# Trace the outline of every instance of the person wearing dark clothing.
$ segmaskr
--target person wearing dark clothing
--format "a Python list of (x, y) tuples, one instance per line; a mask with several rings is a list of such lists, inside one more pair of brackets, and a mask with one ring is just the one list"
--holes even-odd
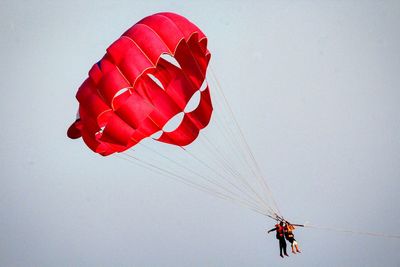
[(283, 222), (279, 222), (281, 223), (275, 225), (275, 228), (272, 229), (267, 232), (269, 233), (273, 231), (276, 231), (276, 237), (279, 241), (280, 255), (283, 259), (284, 256), (282, 255), (289, 256), (286, 251), (287, 245), (285, 239), (285, 226)]

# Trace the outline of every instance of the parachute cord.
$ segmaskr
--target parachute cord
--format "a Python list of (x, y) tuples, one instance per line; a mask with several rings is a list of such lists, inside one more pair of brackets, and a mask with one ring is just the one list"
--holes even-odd
[(216, 82), (218, 90), (222, 96), (225, 104), (234, 122), (234, 125), (238, 131), (240, 135), (239, 134), (240, 139), (244, 145), (245, 149), (246, 149), (249, 156), (250, 156), (258, 174), (257, 176), (264, 187), (271, 197), (270, 198), (273, 202), (275, 207), (276, 207), (278, 213), (280, 214), (280, 212), (277, 204), (273, 196), (272, 192), (266, 183), (265, 179), (263, 177), (262, 173), (250, 147), (245, 138), (242, 130), (233, 112), (232, 108), (231, 108), (223, 91), (219, 81), (215, 73), (211, 67), (210, 68), (213, 77)]
[(261, 174), (261, 171), (257, 162), (247, 142), (235, 116), (227, 100), (225, 95), (222, 90), (222, 88), (213, 70), (210, 65), (210, 70), (219, 90), (222, 96), (224, 101), (223, 101), (227, 107), (229, 112), (231, 115), (235, 125), (239, 132), (241, 141), (243, 142), (248, 154), (251, 158), (253, 162), (258, 173), (257, 177), (258, 177), (261, 183), (267, 191), (271, 196), (271, 200), (272, 200), (277, 210), (277, 213), (280, 214), (280, 213), (279, 209), (275, 200), (272, 196), (272, 193)]
[[(226, 182), (232, 186), (237, 190), (242, 193), (248, 196), (248, 193), (244, 191), (235, 184), (233, 183), (223, 176), (213, 168), (211, 167), (205, 162), (183, 147), (181, 145), (180, 148), (190, 155), (193, 158), (208, 169), (214, 173)], [(255, 201), (251, 196), (249, 197), (254, 201)], [(257, 201), (256, 202), (257, 204)]]
[[(257, 177), (257, 176), (254, 171), (252, 166), (249, 163), (246, 157), (246, 153), (240, 145), (240, 140), (236, 139), (236, 135), (233, 131), (228, 125), (227, 119), (219, 116), (219, 115), (223, 115), (217, 112), (213, 113), (215, 114), (214, 118), (216, 118), (216, 122), (220, 119), (220, 123), (215, 123), (216, 127), (220, 128), (220, 133), (226, 138), (226, 140), (230, 141), (230, 147), (234, 155), (236, 154), (235, 151), (239, 152), (237, 154), (243, 158), (243, 160), (240, 159), (240, 157), (237, 157), (239, 162), (245, 166), (252, 172), (255, 177)], [(214, 106), (219, 107), (223, 110), (222, 103), (217, 103), (219, 104), (218, 106), (216, 101)], [(218, 99), (217, 97), (214, 99)], [(221, 129), (222, 126), (223, 129)]]
[(307, 228), (311, 228), (323, 230), (338, 232), (355, 234), (360, 235), (364, 235), (377, 237), (392, 238), (396, 239), (400, 239), (400, 235), (384, 234), (386, 233), (376, 232), (371, 232), (357, 231), (346, 229), (337, 228), (329, 227), (323, 227), (314, 225), (304, 224), (304, 227)]
[[(193, 83), (191, 81), (187, 76), (186, 73), (183, 72), (183, 73), (187, 78), (189, 82)], [(228, 191), (228, 192), (237, 196), (238, 195), (226, 189), (223, 190), (227, 191)], [(161, 130), (163, 128), (161, 127), (160, 126), (156, 124)], [(251, 198), (253, 202), (255, 200)], [(224, 180), (226, 180), (225, 178)], [(215, 170), (214, 171), (215, 173)], [(240, 192), (240, 189), (239, 190)]]
[[(235, 134), (229, 126), (228, 128), (226, 121), (224, 124), (224, 119), (220, 118), (221, 122), (219, 123), (215, 123), (214, 125), (220, 129), (220, 133), (226, 138), (224, 139), (228, 141), (229, 148), (230, 146), (232, 153), (228, 155), (230, 156), (226, 158), (232, 157), (232, 155), (236, 155), (237, 154), (243, 158), (243, 160), (240, 159), (240, 157), (235, 157), (238, 159), (238, 163), (244, 166), (244, 169), (246, 169), (250, 171), (249, 175), (252, 175), (257, 178), (258, 176), (253, 169), (253, 167), (249, 164), (248, 160), (245, 155), (246, 154), (243, 149), (241, 149), (240, 145), (236, 145), (241, 142), (235, 138)], [(213, 113), (215, 114), (214, 119), (215, 117), (218, 121), (218, 112), (216, 111)], [(264, 189), (265, 193), (265, 196), (268, 196), (268, 191)], [(262, 202), (265, 203), (269, 203), (263, 198)], [(223, 108), (219, 105), (214, 105), (215, 107), (219, 107)], [(277, 212), (273, 209), (271, 213), (275, 213)], [(233, 164), (237, 169), (238, 164)], [(225, 128), (221, 130), (220, 127), (221, 127)], [(267, 209), (271, 210), (271, 207)], [(260, 196), (259, 194), (256, 195)], [(260, 187), (263, 188), (263, 186)], [(273, 201), (272, 204), (274, 203)]]
[[(274, 217), (270, 215), (268, 215), (266, 216), (278, 222), (279, 221), (281, 221), (276, 217)], [(276, 213), (275, 216), (277, 216)]]
[[(244, 142), (243, 139), (240, 138), (237, 139), (238, 134), (234, 132), (232, 128), (226, 125), (226, 127), (222, 122), (222, 127), (223, 125), (226, 130), (226, 132), (231, 134), (230, 135), (235, 139), (233, 143), (240, 144), (242, 145), (240, 146), (233, 146), (241, 149), (238, 150), (242, 153), (239, 153), (243, 158), (249, 169), (257, 179), (259, 182), (262, 188), (264, 188), (266, 195), (270, 194), (270, 190), (266, 187), (265, 186), (265, 181), (264, 180), (259, 173), (255, 173), (257, 172), (253, 167), (248, 160), (247, 155), (251, 158), (248, 148)], [(219, 92), (221, 96), (222, 102), (220, 107), (224, 109), (223, 104), (225, 104), (225, 109), (228, 109), (228, 114), (230, 114), (230, 118), (235, 122), (235, 118), (231, 109), (223, 93), (221, 86), (220, 86), (218, 81), (214, 73), (214, 79), (217, 85), (217, 89), (216, 92)], [(241, 128), (234, 124), (236, 126), (236, 130)], [(276, 205), (272, 198), (272, 203)], [(220, 120), (224, 121), (222, 118)], [(240, 131), (239, 133), (239, 137), (240, 137)], [(236, 120), (236, 124), (238, 124), (237, 122)]]
[(232, 175), (234, 177), (248, 190), (252, 193), (254, 194), (260, 204), (267, 210), (272, 211), (268, 206), (266, 202), (254, 189), (239, 172), (230, 166), (229, 162), (227, 162), (227, 157), (224, 157), (221, 152), (216, 147), (206, 136), (199, 136), (199, 139), (204, 138), (205, 141), (216, 156), (216, 158), (224, 164), (228, 170)]
[(207, 152), (214, 156), (216, 162), (221, 162), (223, 168), (228, 172), (226, 173), (237, 179), (233, 179), (239, 184), (236, 186), (241, 186), (246, 194), (248, 196), (256, 202), (267, 211), (273, 214), (274, 212), (259, 195), (248, 183), (240, 173), (230, 165), (228, 161), (227, 162), (227, 157), (222, 155), (220, 150), (218, 150), (214, 144), (204, 135), (202, 135), (197, 138), (204, 144), (204, 147), (207, 147)]
[[(224, 139), (228, 141), (228, 147), (231, 148), (232, 154), (229, 155), (229, 157), (233, 156), (238, 154), (237, 161), (238, 164), (239, 163), (245, 167), (247, 166), (250, 171), (255, 175), (256, 175), (249, 164), (244, 155), (244, 152), (238, 147), (237, 143), (239, 143), (239, 142), (235, 137), (234, 139), (235, 135), (231, 128), (230, 128), (226, 125), (225, 124), (223, 118), (218, 115), (220, 115), (216, 110), (214, 113), (214, 117), (216, 120), (214, 125), (218, 128), (220, 133), (223, 135)], [(208, 143), (212, 144), (215, 150), (218, 151), (215, 147), (217, 146), (210, 141)], [(232, 165), (237, 167), (237, 164)], [(241, 160), (241, 156), (243, 159), (245, 160)], [(221, 152), (218, 153), (221, 154)], [(220, 128), (222, 127), (223, 129)]]
[[(179, 167), (180, 167), (198, 177), (214, 185), (220, 189), (234, 196), (239, 199), (240, 195), (228, 189), (216, 181), (209, 178), (191, 169), (176, 161), (171, 158), (166, 156), (142, 143), (139, 143), (140, 145), (153, 153), (154, 153), (166, 160), (174, 164)], [(250, 195), (249, 197), (251, 201), (247, 200), (249, 203), (253, 201), (254, 201), (253, 205), (257, 205), (257, 203)], [(128, 155), (130, 154), (125, 153)]]
[[(234, 123), (233, 125), (236, 126), (236, 130), (238, 131), (239, 135), (238, 134), (239, 140), (238, 144), (242, 144), (242, 148), (244, 148), (247, 153), (243, 153), (248, 155), (255, 167), (255, 169), (253, 169), (246, 156), (244, 156), (245, 162), (247, 162), (249, 167), (249, 168), (253, 174), (258, 180), (262, 188), (264, 188), (265, 192), (265, 196), (269, 196), (269, 200), (272, 201), (273, 206), (275, 206), (276, 210), (274, 210), (280, 214), (279, 210), (270, 190), (266, 184), (265, 180), (262, 176), (254, 157), (244, 137), (243, 133), (240, 128), (236, 119), (235, 118), (233, 113), (221, 89), (220, 88), (220, 92), (222, 96), (225, 101), (225, 105), (227, 106)], [(235, 134), (231, 134), (236, 137), (237, 135)], [(227, 128), (230, 129), (232, 132), (232, 128)]]
[(137, 162), (132, 162), (132, 161), (125, 158), (121, 158), (128, 161), (132, 163), (135, 163), (143, 167), (151, 170), (158, 173), (166, 176), (177, 181), (179, 181), (189, 186), (200, 190), (208, 193), (217, 197), (221, 197), (221, 195), (224, 199), (228, 199), (246, 206), (247, 207), (252, 209), (253, 210), (258, 210), (261, 214), (261, 211), (247, 202), (239, 199), (236, 199), (226, 194), (220, 192), (214, 189), (208, 188), (205, 186), (194, 182), (185, 178), (180, 175), (174, 173), (159, 167), (153, 164), (140, 159), (131, 155), (124, 153), (125, 155), (131, 159), (135, 160)]
[[(208, 150), (210, 154), (214, 156), (216, 161), (221, 163), (220, 167), (221, 167), (225, 170), (227, 174), (233, 176), (231, 177), (237, 178), (236, 179), (232, 181), (239, 180), (239, 184), (237, 186), (238, 188), (241, 184), (242, 180), (241, 176), (237, 171), (232, 168), (226, 160), (226, 158), (219, 154), (219, 151), (209, 142), (207, 138), (203, 136), (198, 137), (199, 141), (200, 141), (204, 142), (204, 146), (207, 147), (207, 152)], [(255, 202), (262, 206), (267, 210), (268, 210), (268, 208), (263, 201), (259, 198), (257, 194), (251, 194), (251, 192), (247, 191), (248, 189), (247, 187), (243, 187), (240, 191)]]
[(154, 172), (165, 176), (182, 183), (188, 186), (198, 190), (209, 194), (215, 197), (234, 203), (251, 210), (262, 215), (271, 217), (263, 211), (258, 208), (253, 206), (242, 200), (233, 198), (230, 196), (220, 192), (208, 188), (192, 181), (188, 180), (181, 176), (175, 174), (159, 167), (153, 164), (146, 162), (135, 157), (125, 153), (121, 153), (130, 158), (125, 158), (117, 154), (115, 156), (121, 159), (129, 162), (133, 164), (136, 164), (146, 169), (148, 169)]

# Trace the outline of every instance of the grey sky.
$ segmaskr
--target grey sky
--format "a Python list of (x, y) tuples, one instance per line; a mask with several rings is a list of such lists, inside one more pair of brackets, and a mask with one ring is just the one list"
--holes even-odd
[(145, 16), (162, 11), (171, 11), (184, 15), (199, 26), (208, 37), (212, 56), (211, 65), (217, 75), (272, 190), (282, 212), (300, 223), (308, 221), (312, 224), (365, 231), (399, 233), (400, 217), (399, 199), (400, 183), (400, 90), (400, 4), (396, 1), (191, 1), (184, 2), (114, 1), (19, 1), (3, 0), (0, 4), (0, 81), (1, 99), (0, 112), (3, 125), (1, 132), (0, 241), (0, 266), (279, 266), (400, 266), (399, 240), (368, 237), (310, 229), (301, 229), (295, 232), (304, 253), (283, 260), (278, 257), (278, 245), (273, 235), (266, 236), (264, 230), (273, 226), (273, 222), (257, 214), (179, 184), (114, 157), (103, 158), (89, 151), (82, 142), (69, 140), (65, 133), (77, 109), (75, 94), (91, 66), (104, 55), (105, 49), (128, 28)]

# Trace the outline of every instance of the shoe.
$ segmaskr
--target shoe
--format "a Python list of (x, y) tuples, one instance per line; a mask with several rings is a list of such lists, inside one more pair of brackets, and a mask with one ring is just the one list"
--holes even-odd
[(284, 258), (285, 257), (281, 254), (280, 253), (280, 257)]
[(290, 256), (286, 253), (283, 254), (288, 257)]

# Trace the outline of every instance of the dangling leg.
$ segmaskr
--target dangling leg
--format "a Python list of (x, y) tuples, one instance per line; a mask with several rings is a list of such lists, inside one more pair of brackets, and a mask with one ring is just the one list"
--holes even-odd
[(302, 252), (299, 250), (298, 243), (294, 240), (293, 244), (296, 249), (297, 252), (300, 253)]
[(296, 242), (291, 240), (290, 242), (291, 244), (292, 253), (295, 254), (296, 254), (295, 247), (294, 246), (294, 242)]
[(285, 239), (283, 237), (282, 242), (284, 254), (286, 256), (290, 256), (288, 255), (286, 250), (287, 246)]

